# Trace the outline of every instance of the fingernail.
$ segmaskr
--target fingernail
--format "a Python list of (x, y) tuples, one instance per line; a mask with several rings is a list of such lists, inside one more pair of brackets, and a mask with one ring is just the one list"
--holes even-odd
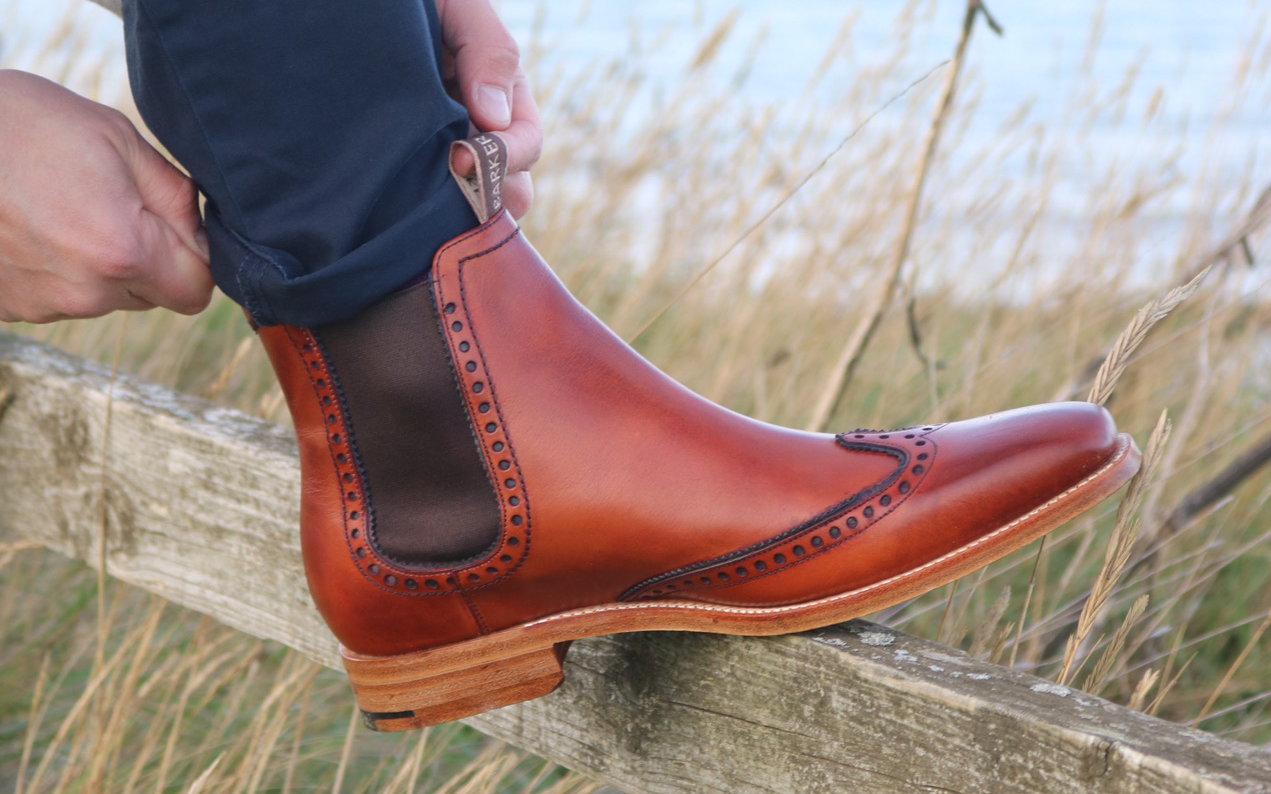
[(207, 235), (204, 229), (200, 228), (194, 233), (194, 239), (199, 252), (204, 260), (210, 259), (210, 250)]
[(482, 111), (490, 121), (498, 125), (506, 126), (510, 121), (510, 107), (507, 94), (501, 89), (493, 86), (484, 85), (478, 89), (478, 101)]

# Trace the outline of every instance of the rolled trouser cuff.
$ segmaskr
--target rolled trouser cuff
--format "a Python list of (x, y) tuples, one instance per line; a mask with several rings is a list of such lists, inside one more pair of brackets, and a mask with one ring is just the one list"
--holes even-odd
[(351, 319), (368, 306), (405, 285), (427, 271), (438, 247), (478, 225), (458, 186), (448, 179), (444, 188), (428, 202), (417, 207), (396, 224), (321, 269), (311, 271), (290, 253), (251, 241), (225, 224), (214, 203), (208, 202), (205, 221), (210, 246), (212, 275), (216, 283), (230, 298), (245, 308), (258, 326), (291, 325), (308, 328)]

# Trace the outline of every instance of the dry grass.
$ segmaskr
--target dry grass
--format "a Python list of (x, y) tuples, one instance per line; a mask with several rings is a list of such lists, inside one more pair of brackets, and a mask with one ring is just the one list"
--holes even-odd
[[(1064, 158), (1097, 146), (1087, 126), (1061, 133), (1033, 122), (1023, 107), (991, 140), (964, 138), (978, 86), (993, 77), (973, 75), (952, 112), (912, 230), (903, 221), (940, 80), (923, 80), (818, 167), (843, 137), (934, 64), (912, 65), (905, 52), (920, 14), (898, 28), (894, 52), (871, 65), (854, 67), (837, 101), (779, 113), (724, 93), (707, 76), (731, 22), (705, 34), (695, 65), (661, 101), (657, 116), (631, 117), (650, 53), (622, 53), (590, 69), (538, 75), (536, 85), (550, 128), (527, 233), (581, 299), (625, 337), (637, 334), (640, 351), (689, 387), (738, 411), (792, 426), (804, 426), (860, 313), (861, 300), (886, 282), (900, 236), (913, 232), (894, 304), (884, 314), (829, 422), (834, 428), (887, 427), (956, 419), (1025, 404), (1095, 395), (1144, 446), (1166, 411), (1174, 430), (1154, 435), (1152, 465), (1122, 509), (1107, 504), (1052, 534), (1043, 551), (1023, 550), (950, 587), (877, 615), (878, 619), (1160, 715), (1246, 741), (1271, 742), (1271, 663), (1266, 650), (1271, 477), (1260, 471), (1187, 526), (1162, 528), (1176, 504), (1271, 430), (1271, 316), (1259, 233), (1250, 236), (1251, 264), (1229, 256), (1148, 331), (1137, 311), (1189, 279), (1239, 224), (1265, 185), (1225, 182), (1177, 168), (1191, 139), (1132, 162), (1114, 162), (1088, 186), (1076, 217), (1057, 174)], [(24, 791), (164, 791), (301, 790), (338, 784), (341, 791), (573, 791), (589, 785), (453, 726), (397, 739), (350, 728), (351, 699), (338, 676), (123, 587), (109, 586), (105, 606), (109, 636), (97, 654), (94, 575), (44, 552), (0, 548), (0, 770)], [(120, 368), (277, 422), (287, 417), (263, 354), (234, 307), (221, 297), (198, 319), (158, 312), (19, 330), (106, 362), (121, 335)], [(1072, 112), (1139, 134), (1162, 122), (1154, 110), (1134, 118), (1126, 82), (1081, 85)], [(1271, 46), (1260, 30), (1222, 108), (1254, 101), (1255, 77)], [(1164, 246), (1154, 220), (1181, 207), (1180, 234)], [(1008, 158), (1023, 165), (1007, 177), (976, 175)], [(840, 75), (847, 66), (831, 51), (823, 70)]]
[(118, 584), (108, 586), (109, 635), (101, 664), (92, 662), (98, 622), (91, 607), (97, 588), (92, 573), (51, 553), (27, 551), (3, 573), (0, 600), (0, 788), (21, 793), (64, 791), (154, 792), (172, 791), (233, 792), (330, 790), (344, 792), (479, 792), (593, 794), (602, 787), (457, 724), (406, 734), (371, 734), (349, 719), (357, 714), (344, 677), (286, 650), (251, 638), (169, 605), (161, 599)]

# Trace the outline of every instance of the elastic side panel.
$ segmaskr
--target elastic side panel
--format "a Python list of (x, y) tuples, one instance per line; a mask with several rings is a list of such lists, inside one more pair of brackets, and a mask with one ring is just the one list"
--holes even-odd
[(342, 391), (353, 442), (363, 473), (372, 520), (371, 541), (387, 556), (403, 563), (420, 565), (452, 563), (477, 556), (492, 547), (500, 530), (499, 508), (456, 385), (438, 323), (428, 283), (421, 283), (387, 297), (350, 321), (315, 329)]

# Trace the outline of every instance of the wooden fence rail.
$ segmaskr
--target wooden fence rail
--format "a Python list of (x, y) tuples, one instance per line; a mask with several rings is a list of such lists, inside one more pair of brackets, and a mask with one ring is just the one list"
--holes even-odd
[[(575, 642), (569, 655), (563, 688), (546, 698), (475, 717), (470, 725), (631, 792), (751, 794), (841, 792), (1271, 792), (1271, 753), (1176, 725), (860, 620), (840, 626), (803, 635), (758, 639), (670, 633), (628, 635)], [(103, 368), (21, 337), (0, 333), (0, 460), (0, 542), (31, 540), (93, 565), (98, 558), (104, 486), (107, 572), (258, 637), (282, 642), (329, 666), (337, 666), (334, 641), (312, 606), (305, 585), (297, 541), (299, 475), (293, 440), (286, 430), (210, 403), (121, 376), (113, 385)]]

